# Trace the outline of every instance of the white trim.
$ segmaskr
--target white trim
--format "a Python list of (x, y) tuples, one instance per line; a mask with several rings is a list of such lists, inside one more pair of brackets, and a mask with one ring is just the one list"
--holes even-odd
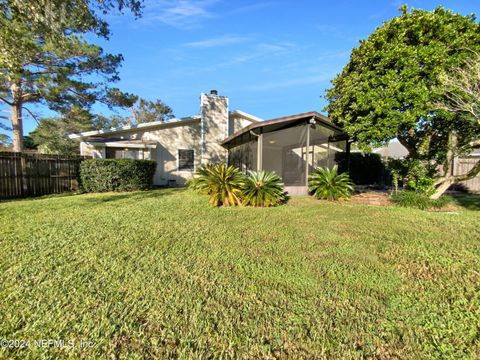
[(200, 116), (197, 115), (188, 117), (180, 118), (176, 118), (166, 122), (164, 121), (158, 121), (143, 123), (136, 125), (125, 126), (116, 128), (107, 129), (90, 131), (84, 132), (77, 134), (70, 134), (67, 136), (71, 139), (81, 138), (85, 137), (105, 134), (109, 134), (126, 131), (140, 129), (156, 127), (167, 127), (173, 125), (182, 125), (188, 123), (195, 122), (199, 120)]
[(85, 142), (85, 144), (96, 146), (108, 147), (113, 148), (130, 148), (145, 149), (149, 149), (156, 148), (158, 144), (140, 144), (130, 143), (110, 142), (96, 142), (92, 141), (90, 142)]
[(242, 111), (240, 110), (234, 110), (229, 113), (229, 114), (234, 116), (237, 115), (247, 120), (249, 120), (252, 122), (260, 122), (264, 121), (264, 120), (260, 118)]
[[(176, 169), (177, 167), (177, 172), (182, 173), (195, 173), (196, 171), (196, 154), (195, 149), (187, 148), (177, 148), (177, 157), (176, 161), (177, 163)], [(187, 150), (193, 151), (193, 170), (180, 170), (179, 167), (179, 151), (182, 150)]]

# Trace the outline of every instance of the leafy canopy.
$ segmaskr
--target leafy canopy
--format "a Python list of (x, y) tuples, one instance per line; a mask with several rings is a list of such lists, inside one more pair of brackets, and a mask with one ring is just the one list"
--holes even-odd
[[(466, 129), (469, 125), (457, 117), (438, 110), (435, 103), (443, 98), (444, 94), (441, 77), (451, 69), (462, 64), (475, 51), (480, 50), (480, 26), (473, 15), (463, 16), (439, 7), (433, 11), (415, 10), (409, 11), (403, 6), (403, 14), (385, 23), (378, 28), (351, 53), (350, 61), (333, 81), (333, 86), (326, 94), (329, 104), (326, 108), (331, 118), (338, 124), (342, 125), (353, 139), (363, 145), (381, 145), (396, 137), (406, 146), (413, 158), (421, 156), (432, 158), (444, 156), (448, 138), (447, 133), (453, 129), (471, 135)], [(470, 139), (459, 139), (464, 143)]]
[(174, 117), (172, 109), (161, 100), (159, 98), (155, 101), (150, 101), (140, 98), (139, 100), (132, 109), (134, 120), (136, 124), (157, 121), (166, 121)]

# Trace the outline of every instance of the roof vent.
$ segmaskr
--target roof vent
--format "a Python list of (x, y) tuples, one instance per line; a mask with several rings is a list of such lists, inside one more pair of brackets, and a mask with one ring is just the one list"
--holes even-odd
[(218, 95), (218, 91), (216, 90), (212, 90), (211, 89), (210, 94), (213, 95), (217, 96)]

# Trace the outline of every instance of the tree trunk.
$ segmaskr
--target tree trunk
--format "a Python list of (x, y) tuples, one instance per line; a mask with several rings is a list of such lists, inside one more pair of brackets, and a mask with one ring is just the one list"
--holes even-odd
[(437, 199), (453, 184), (468, 180), (474, 178), (480, 174), (480, 161), (478, 161), (466, 174), (454, 175), (454, 171), (452, 171), (452, 175), (447, 174), (435, 182), (436, 190), (434, 194), (429, 198), (433, 199)]
[(443, 176), (435, 182), (436, 189), (434, 193), (429, 197), (432, 199), (436, 199), (440, 198), (443, 194), (455, 181), (453, 165), (454, 159), (454, 153), (453, 149), (457, 146), (457, 138), (456, 133), (450, 132), (448, 136), (448, 148), (445, 161), (443, 165)]
[(13, 102), (11, 106), (11, 118), (13, 133), (13, 152), (21, 152), (23, 149), (23, 128), (22, 107), (23, 101), (22, 103), (21, 85), (17, 82), (12, 82), (10, 88), (12, 96)]
[(455, 181), (453, 177), (445, 177), (447, 178), (442, 178), (443, 182), (440, 183), (436, 188), (435, 193), (430, 196), (430, 198), (434, 200), (440, 198), (444, 193), (451, 185), (455, 183)]
[(21, 104), (15, 103), (11, 108), (11, 118), (13, 133), (13, 152), (21, 152), (23, 149), (23, 128), (22, 109)]

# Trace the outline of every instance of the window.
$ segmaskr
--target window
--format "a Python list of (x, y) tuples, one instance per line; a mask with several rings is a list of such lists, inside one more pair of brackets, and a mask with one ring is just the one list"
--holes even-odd
[(115, 148), (108, 148), (107, 146), (106, 151), (106, 158), (110, 158), (121, 159), (125, 158), (128, 159), (143, 159), (144, 157), (143, 150), (135, 149), (131, 149), (125, 148), (127, 149)]
[(194, 171), (194, 150), (186, 149), (179, 149), (178, 152), (178, 171)]

